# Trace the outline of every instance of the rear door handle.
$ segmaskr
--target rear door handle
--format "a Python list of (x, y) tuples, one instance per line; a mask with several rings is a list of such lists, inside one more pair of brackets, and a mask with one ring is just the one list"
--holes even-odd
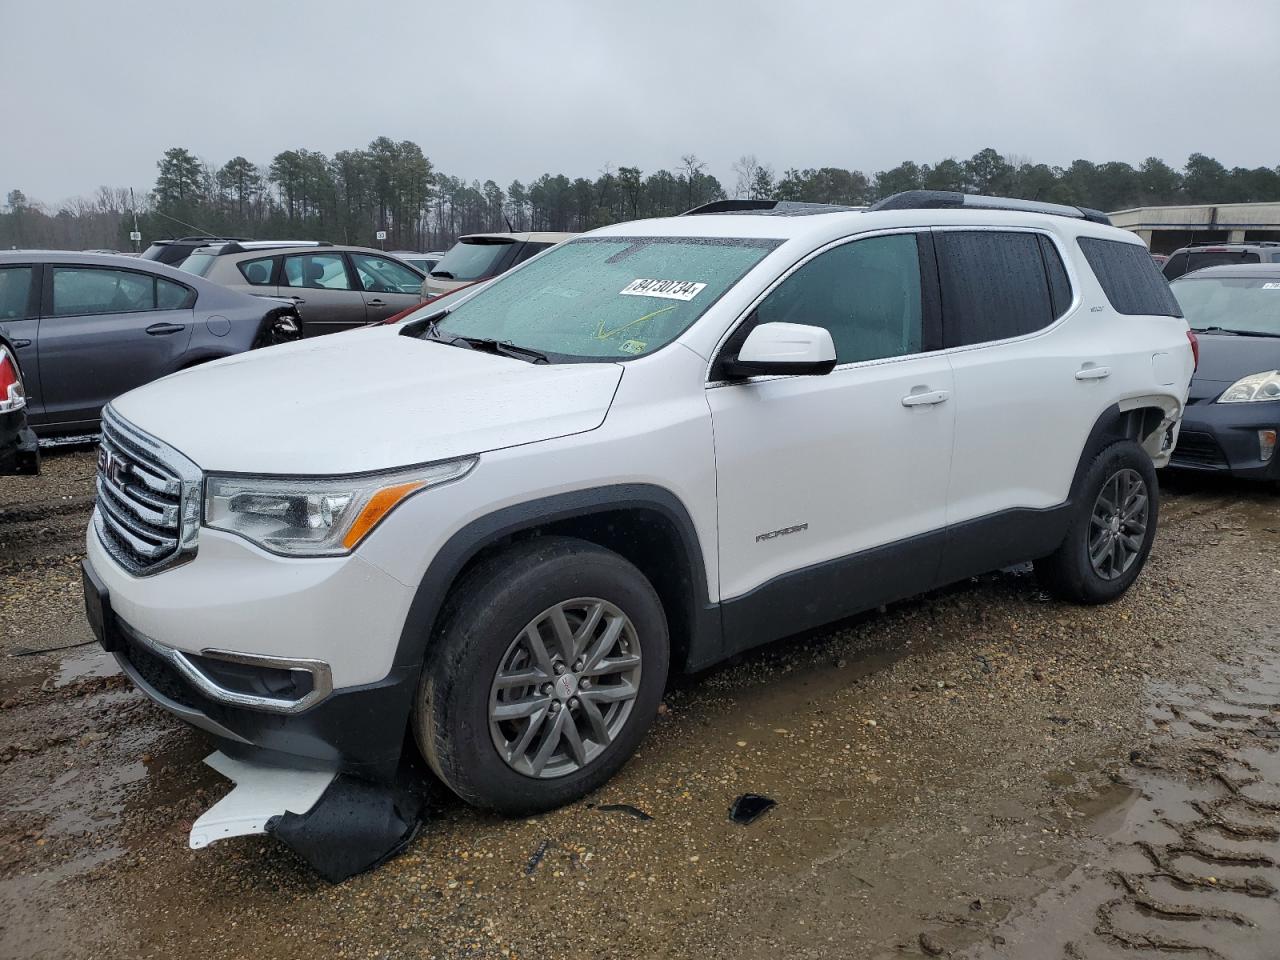
[(949, 398), (949, 393), (944, 390), (914, 393), (904, 396), (901, 402), (904, 407), (908, 407), (941, 404)]
[(144, 330), (148, 335), (159, 336), (168, 335), (178, 333), (185, 330), (185, 325), (180, 324), (160, 322), (149, 326)]
[(304, 298), (297, 296), (291, 296), (290, 299), (297, 304), (301, 304), (306, 302)]
[(375, 299), (367, 301), (367, 305), (372, 306), (381, 306), (385, 305), (384, 301), (380, 299)]
[(1111, 375), (1111, 368), (1103, 366), (1098, 366), (1088, 363), (1075, 373), (1075, 379), (1079, 381), (1098, 380), (1105, 379)]

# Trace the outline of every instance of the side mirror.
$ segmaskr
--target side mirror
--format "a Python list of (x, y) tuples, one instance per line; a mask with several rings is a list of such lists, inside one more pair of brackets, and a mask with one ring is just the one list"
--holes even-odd
[(737, 378), (766, 375), (826, 375), (836, 366), (836, 352), (830, 332), (823, 327), (779, 322), (759, 324), (749, 334), (735, 357), (726, 358), (721, 365), (726, 377)]

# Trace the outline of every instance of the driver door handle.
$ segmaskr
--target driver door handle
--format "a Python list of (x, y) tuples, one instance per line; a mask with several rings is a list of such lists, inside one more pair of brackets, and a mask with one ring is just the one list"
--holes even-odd
[(148, 335), (158, 336), (174, 334), (185, 330), (185, 325), (181, 324), (160, 322), (149, 326), (144, 330)]
[(367, 301), (367, 305), (372, 306), (381, 306), (385, 305), (384, 301), (380, 299), (375, 299)]
[(904, 407), (935, 405), (945, 402), (949, 397), (948, 391), (941, 390), (908, 394), (900, 400)]
[(300, 304), (305, 303), (305, 299), (301, 297), (297, 296), (291, 296), (290, 299), (294, 302)]
[(1079, 381), (1097, 380), (1101, 380), (1110, 376), (1112, 370), (1108, 367), (1102, 366), (1097, 366), (1091, 363), (1087, 363), (1079, 370), (1075, 374), (1075, 379)]
[(30, 346), (32, 344), (32, 340), (28, 339), (15, 339), (11, 341), (15, 348), (22, 348)]

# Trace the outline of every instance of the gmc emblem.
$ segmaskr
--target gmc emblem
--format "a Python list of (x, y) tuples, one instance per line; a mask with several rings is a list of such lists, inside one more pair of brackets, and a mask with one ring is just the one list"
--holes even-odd
[(111, 452), (104, 447), (100, 447), (98, 457), (98, 470), (109, 482), (118, 487), (123, 486), (125, 476), (128, 472), (129, 468), (127, 463), (114, 456)]

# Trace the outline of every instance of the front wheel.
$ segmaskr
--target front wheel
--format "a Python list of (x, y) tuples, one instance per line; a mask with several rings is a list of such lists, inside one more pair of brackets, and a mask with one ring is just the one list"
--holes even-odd
[(579, 798), (607, 781), (636, 749), (655, 715), (667, 678), (669, 654), (667, 627), (660, 600), (644, 575), (622, 557), (587, 542), (549, 536), (520, 544), (481, 563), (452, 590), (424, 670), (415, 710), (415, 732), (422, 753), (435, 772), (461, 798), (477, 806), (520, 815), (544, 811)]
[(1158, 480), (1149, 456), (1135, 441), (1125, 440), (1108, 445), (1094, 460), (1082, 481), (1067, 535), (1056, 552), (1035, 562), (1035, 572), (1046, 588), (1059, 597), (1085, 604), (1107, 603), (1123, 595), (1136, 580), (1146, 562), (1154, 540), (1159, 510)]

